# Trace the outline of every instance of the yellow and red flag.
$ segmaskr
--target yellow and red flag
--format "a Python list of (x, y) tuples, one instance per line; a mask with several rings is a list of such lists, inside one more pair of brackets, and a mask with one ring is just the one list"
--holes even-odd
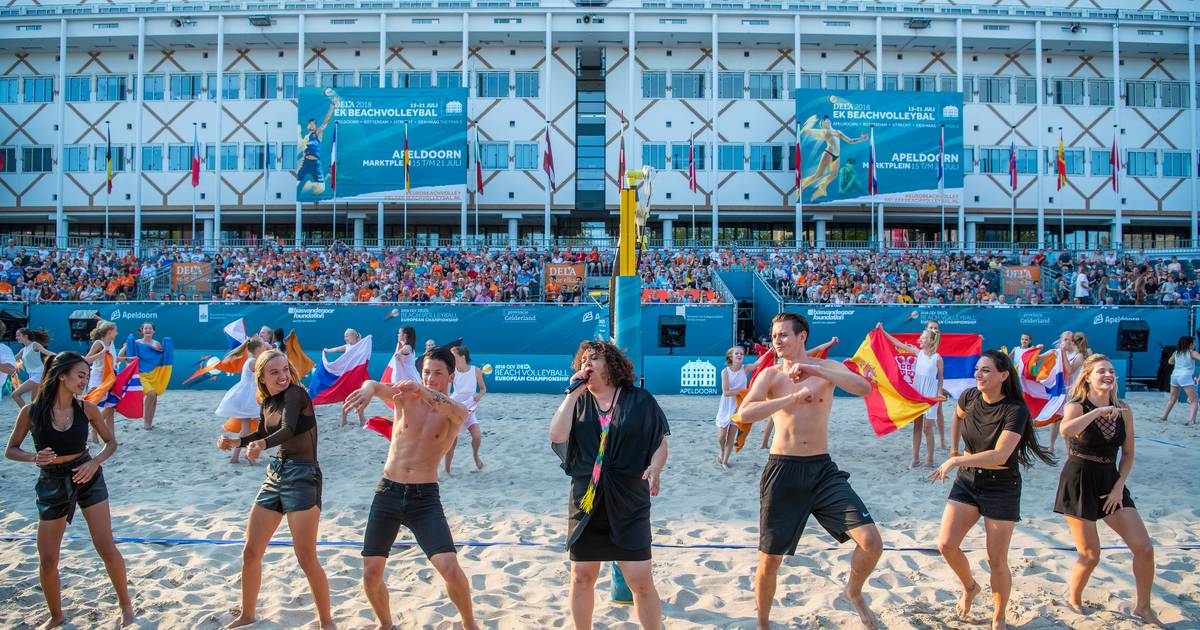
[(905, 426), (923, 414), (932, 406), (946, 398), (922, 396), (903, 376), (902, 365), (905, 361), (900, 352), (885, 336), (881, 329), (876, 328), (869, 333), (852, 358), (843, 363), (851, 370), (871, 382), (871, 391), (865, 397), (868, 415), (872, 428), (879, 437)]

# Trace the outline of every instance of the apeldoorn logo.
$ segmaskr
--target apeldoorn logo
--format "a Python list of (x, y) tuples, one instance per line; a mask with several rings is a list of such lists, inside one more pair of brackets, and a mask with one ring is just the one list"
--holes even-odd
[(158, 313), (145, 311), (123, 311), (118, 308), (113, 310), (109, 316), (109, 321), (115, 321), (123, 319), (158, 319)]
[(1131, 316), (1111, 315), (1097, 314), (1093, 319), (1093, 325), (1107, 325), (1116, 324), (1123, 321), (1137, 321), (1139, 318)]
[(681, 368), (680, 375), (680, 394), (710, 394), (717, 393), (717, 367), (708, 361), (697, 359), (686, 362)]

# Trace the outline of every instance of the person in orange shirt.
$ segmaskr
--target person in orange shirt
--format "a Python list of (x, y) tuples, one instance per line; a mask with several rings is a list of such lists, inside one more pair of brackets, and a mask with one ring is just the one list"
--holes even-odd
[(374, 293), (371, 289), (363, 288), (358, 291), (357, 296), (357, 301), (362, 302), (369, 302), (372, 297), (373, 297)]

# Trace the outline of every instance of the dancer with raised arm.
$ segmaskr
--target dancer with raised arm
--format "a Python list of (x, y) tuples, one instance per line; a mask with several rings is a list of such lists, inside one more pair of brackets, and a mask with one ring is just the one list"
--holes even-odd
[[(82, 354), (65, 352), (51, 358), (45, 365), (44, 375), (33, 403), (20, 409), (4, 455), (10, 460), (35, 464), (40, 469), (35, 491), (39, 518), (36, 539), (39, 561), (39, 582), (50, 616), (43, 628), (58, 627), (64, 623), (59, 572), (61, 544), (66, 528), (73, 518), (76, 506), (82, 510), (95, 549), (103, 561), (118, 598), (123, 626), (133, 622), (134, 610), (128, 591), (125, 563), (113, 539), (107, 489), (101, 465), (117, 451), (117, 441), (95, 405), (76, 399), (83, 395), (89, 378), (89, 366)], [(105, 447), (94, 459), (87, 450), (88, 424), (102, 437)], [(34, 452), (23, 450), (22, 444), (29, 433), (33, 436)], [(94, 627), (96, 619), (86, 624)]]
[(240, 615), (227, 627), (236, 628), (254, 623), (262, 577), (262, 562), (267, 546), (282, 520), (286, 516), (296, 558), (307, 579), (322, 628), (333, 628), (328, 581), (317, 555), (316, 548), (322, 501), (323, 477), (317, 458), (317, 424), (312, 402), (285, 354), (276, 349), (261, 353), (255, 362), (254, 376), (257, 390), (257, 400), (262, 406), (259, 429), (250, 435), (234, 438), (223, 435), (218, 438), (217, 445), (220, 449), (246, 448), (246, 458), (253, 462), (266, 449), (280, 447), (267, 469), (266, 478), (256, 498), (249, 517), (242, 556)]
[[(1150, 606), (1155, 567), (1153, 543), (1125, 485), (1133, 468), (1135, 439), (1132, 409), (1117, 397), (1117, 376), (1111, 360), (1103, 354), (1091, 354), (1083, 361), (1058, 429), (1067, 443), (1068, 459), (1061, 471), (1054, 512), (1064, 514), (1079, 555), (1071, 576), (1067, 593), (1067, 605), (1078, 614), (1085, 614), (1082, 599), (1083, 590), (1099, 562), (1101, 549), (1096, 522), (1101, 520), (1120, 536), (1133, 554), (1133, 571), (1136, 587), (1136, 600), (1133, 612), (1147, 624), (1162, 625)], [(1116, 463), (1118, 450), (1121, 454), (1119, 470)]]
[[(217, 416), (228, 420), (224, 427), (228, 431), (237, 433), (239, 437), (247, 436), (256, 431), (261, 413), (261, 405), (257, 398), (257, 387), (254, 374), (257, 357), (269, 349), (270, 345), (257, 336), (249, 339), (237, 349), (231, 351), (230, 355), (245, 353), (246, 357), (237, 383), (226, 392), (215, 411)], [(230, 463), (238, 463), (242, 448), (234, 447)], [(246, 463), (253, 463), (248, 457)]]
[(852, 605), (864, 626), (875, 629), (879, 625), (861, 590), (882, 554), (882, 540), (865, 505), (848, 482), (849, 474), (838, 469), (829, 454), (829, 419), (835, 387), (861, 397), (870, 393), (870, 383), (838, 362), (810, 357), (804, 348), (810, 329), (804, 316), (785, 311), (772, 319), (772, 344), (779, 362), (759, 375), (738, 412), (743, 422), (754, 422), (773, 416), (777, 431), (760, 483), (759, 563), (754, 584), (759, 628), (768, 629), (770, 612), (776, 589), (777, 575), (784, 555), (793, 555), (810, 515), (814, 515), (823, 528), (839, 542), (856, 541), (848, 583), (840, 595)]
[[(916, 357), (913, 366), (913, 385), (919, 394), (926, 397), (934, 398), (942, 396), (944, 377), (944, 364), (942, 358), (937, 352), (940, 341), (940, 333), (935, 328), (926, 328), (921, 334), (918, 341), (920, 348), (906, 344), (884, 331), (881, 323), (877, 323), (877, 327), (894, 346)], [(912, 456), (910, 468), (916, 468), (919, 464), (920, 450), (922, 434), (926, 436), (926, 467), (932, 468), (934, 459), (934, 424), (940, 411), (940, 404), (934, 406), (913, 421)]]
[(23, 347), (16, 354), (17, 363), (24, 368), (27, 377), (11, 394), (12, 400), (17, 404), (18, 408), (26, 406), (22, 395), (33, 393), (35, 398), (37, 394), (44, 370), (44, 357), (51, 357), (55, 355), (44, 346), (49, 343), (49, 333), (44, 329), (31, 329), (26, 327), (18, 329), (15, 334), (16, 341)]
[[(457, 346), (450, 349), (456, 360), (451, 397), (456, 401), (462, 404), (470, 411), (463, 425), (462, 432), (469, 432), (476, 470), (482, 470), (484, 465), (480, 457), (481, 432), (476, 414), (477, 406), (487, 392), (482, 371), (470, 363), (470, 352), (466, 346)], [(445, 471), (448, 477), (451, 473), (451, 465), (458, 440), (456, 436), (445, 456)]]
[[(322, 348), (321, 355), (324, 362), (328, 353), (344, 353), (348, 351), (362, 340), (362, 335), (356, 330), (348, 327), (344, 332), (343, 337), (345, 344), (331, 348)], [(341, 413), (341, 417), (339, 426), (345, 426), (348, 424), (347, 417), (347, 407), (343, 406)], [(358, 410), (360, 422), (360, 427), (366, 425), (366, 418), (362, 410)]]
[(612, 343), (591, 341), (582, 343), (571, 366), (576, 371), (549, 426), (549, 438), (565, 472), (571, 477), (567, 545), (571, 562), (570, 605), (575, 629), (591, 629), (595, 595), (594, 590), (602, 562), (615, 561), (632, 593), (637, 619), (644, 630), (662, 628), (661, 602), (652, 576), (650, 511), (652, 496), (659, 494), (661, 473), (668, 457), (669, 423), (652, 394), (634, 385), (633, 363)]
[[(88, 386), (86, 391), (90, 392), (103, 384), (104, 379), (105, 357), (106, 353), (110, 358), (112, 363), (111, 367), (115, 372), (118, 352), (113, 343), (118, 333), (116, 323), (101, 320), (89, 334), (92, 344), (84, 358), (90, 364), (90, 373)], [(115, 412), (115, 406), (107, 406), (99, 410), (105, 424), (109, 426), (111, 433), (115, 434), (114, 416)], [(100, 442), (100, 437), (98, 432), (92, 430), (92, 442)]]
[(722, 394), (715, 420), (718, 433), (718, 452), (717, 461), (722, 468), (728, 470), (730, 466), (729, 460), (734, 450), (738, 431), (733, 419), (737, 414), (739, 401), (748, 391), (748, 377), (765, 359), (767, 352), (755, 362), (748, 365), (744, 363), (745, 351), (742, 346), (733, 346), (726, 351), (725, 358), (726, 367), (721, 372)]
[(1018, 375), (1008, 354), (995, 350), (985, 350), (977, 362), (975, 376), (977, 387), (966, 390), (959, 399), (951, 429), (951, 444), (958, 445), (960, 432), (966, 448), (966, 454), (955, 453), (930, 475), (931, 480), (944, 482), (952, 469), (959, 469), (943, 513), (939, 538), (939, 550), (962, 584), (963, 591), (957, 606), (958, 619), (967, 619), (973, 600), (982, 590), (971, 573), (971, 566), (960, 546), (967, 532), (982, 517), (984, 521), (990, 582), (994, 604), (992, 630), (1006, 629), (1006, 611), (1011, 589), (1011, 573), (1008, 563), (1008, 552), (1013, 530), (1020, 516), (1021, 475), (1018, 466), (1031, 467), (1034, 456), (1051, 465), (1055, 464), (1052, 455), (1037, 443), (1029, 410), (1022, 397)]
[(395, 412), (389, 449), (382, 477), (376, 487), (366, 525), (363, 547), (363, 587), (381, 628), (393, 628), (393, 620), (385, 577), (386, 562), (401, 526), (408, 528), (431, 563), (442, 577), (449, 597), (461, 616), (463, 627), (468, 630), (476, 629), (471, 600), (470, 584), (458, 561), (452, 535), (442, 507), (438, 482), (438, 466), (469, 415), (466, 407), (450, 398), (449, 391), (455, 359), (448, 349), (434, 348), (423, 355), (422, 383), (407, 381), (391, 384), (367, 381), (347, 398), (344, 405), (347, 410), (362, 412), (375, 397), (395, 403)]

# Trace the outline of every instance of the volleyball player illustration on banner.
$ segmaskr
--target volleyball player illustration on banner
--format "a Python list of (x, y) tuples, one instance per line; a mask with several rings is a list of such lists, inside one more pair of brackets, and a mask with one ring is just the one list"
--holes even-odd
[(839, 171), (842, 141), (853, 144), (865, 141), (867, 137), (866, 133), (852, 139), (841, 132), (832, 128), (831, 121), (828, 116), (824, 116), (820, 119), (819, 128), (813, 128), (817, 123), (817, 115), (812, 115), (805, 122), (800, 133), (809, 136), (816, 138), (825, 145), (815, 172), (802, 180), (802, 189), (807, 187), (815, 181), (820, 180), (811, 197), (815, 200), (826, 195), (827, 187), (839, 177)]
[(320, 152), (324, 131), (332, 118), (339, 101), (337, 94), (332, 88), (327, 88), (324, 92), (330, 101), (330, 107), (319, 127), (314, 117), (307, 120), (306, 131), (301, 133), (298, 149), (302, 155), (299, 168), (296, 173), (297, 185), (297, 194), (306, 193), (319, 196), (325, 191), (325, 175), (322, 169)]

